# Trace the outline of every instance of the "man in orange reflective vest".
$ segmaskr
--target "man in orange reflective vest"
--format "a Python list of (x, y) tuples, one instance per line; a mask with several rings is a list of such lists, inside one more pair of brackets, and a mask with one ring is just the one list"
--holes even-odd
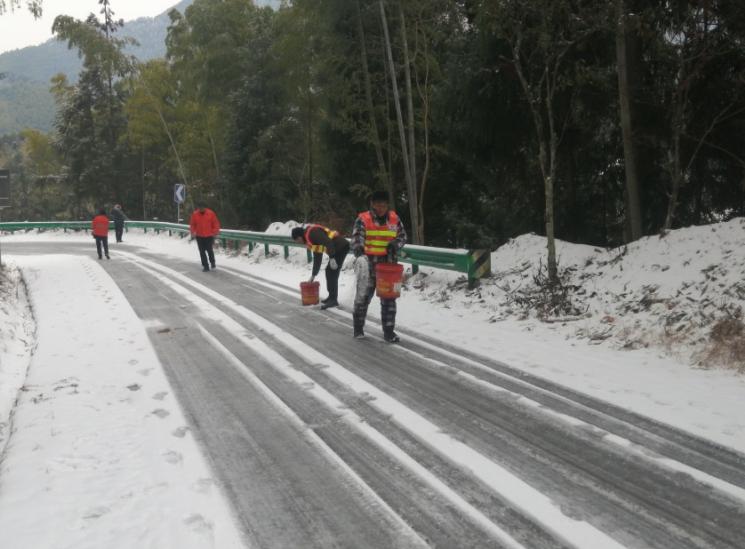
[(325, 309), (338, 306), (338, 284), (339, 274), (349, 249), (349, 242), (337, 232), (318, 224), (313, 224), (306, 227), (296, 227), (292, 229), (291, 236), (297, 243), (306, 245), (313, 254), (313, 263), (312, 272), (309, 282), (313, 281), (319, 272), (324, 254), (328, 254), (329, 258), (325, 272), (328, 297), (322, 301), (321, 309)]
[[(364, 326), (368, 308), (375, 291), (376, 283), (375, 264), (383, 262), (396, 262), (399, 252), (406, 242), (407, 236), (403, 224), (395, 211), (389, 209), (389, 197), (386, 191), (375, 191), (371, 197), (371, 206), (369, 210), (359, 214), (355, 222), (352, 237), (352, 249), (356, 259), (365, 256), (367, 265), (362, 267), (362, 276), (358, 276), (353, 315), (354, 338), (364, 338)], [(393, 344), (399, 341), (399, 336), (395, 333), (396, 299), (381, 299), (381, 319), (383, 327), (384, 339)]]
[(102, 260), (102, 248), (106, 258), (110, 260), (108, 245), (109, 219), (104, 208), (100, 208), (97, 215), (93, 218), (91, 225), (92, 231), (96, 244), (98, 258)]
[(192, 238), (196, 238), (198, 246), (201, 262), (203, 267), (203, 271), (208, 272), (210, 268), (215, 269), (216, 265), (213, 249), (214, 240), (220, 231), (220, 224), (216, 214), (201, 202), (190, 218), (190, 230)]

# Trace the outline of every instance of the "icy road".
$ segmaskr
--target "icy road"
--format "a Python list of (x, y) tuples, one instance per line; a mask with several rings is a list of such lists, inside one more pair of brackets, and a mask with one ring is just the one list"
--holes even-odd
[[(384, 344), (378, 325), (368, 320), (367, 339), (353, 340), (349, 310), (322, 311), (300, 306), (296, 289), (227, 266), (202, 274), (197, 262), (160, 257), (136, 246), (123, 246), (101, 263), (148, 329), (148, 335), (192, 431), (234, 511), (247, 547), (282, 548), (382, 548), (405, 547), (477, 548), (605, 548), (738, 549), (745, 547), (745, 455), (482, 357), (401, 328), (401, 345)], [(4, 243), (3, 254), (91, 254), (91, 244)]]

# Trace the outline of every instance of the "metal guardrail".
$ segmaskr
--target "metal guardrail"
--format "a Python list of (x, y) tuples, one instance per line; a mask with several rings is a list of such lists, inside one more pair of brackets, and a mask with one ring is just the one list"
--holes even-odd
[[(413, 245), (405, 245), (398, 261), (411, 264), (415, 273), (423, 266), (465, 273), (471, 287), (479, 279), (490, 275), (490, 250), (476, 250), (441, 248)], [(239, 249), (238, 242), (246, 242), (251, 253), (256, 245), (263, 245), (265, 255), (270, 254), (270, 246), (282, 247), (285, 259), (289, 257), (289, 247), (306, 248), (308, 262), (312, 261), (312, 255), (306, 246), (297, 243), (288, 236), (273, 235), (262, 232), (222, 229), (218, 237), (224, 248), (229, 249), (232, 242), (235, 249)], [(0, 231), (8, 232), (38, 230), (90, 231), (90, 221), (65, 222), (59, 221), (51, 222), (0, 222)], [(157, 233), (166, 232), (170, 235), (177, 234), (182, 238), (190, 234), (188, 225), (164, 222), (127, 220), (125, 224), (125, 230), (136, 228)]]

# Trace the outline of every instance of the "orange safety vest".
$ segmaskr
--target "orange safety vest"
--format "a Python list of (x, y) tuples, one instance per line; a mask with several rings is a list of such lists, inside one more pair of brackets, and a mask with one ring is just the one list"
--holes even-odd
[(339, 233), (321, 225), (315, 224), (308, 226), (306, 231), (304, 237), (306, 244), (310, 251), (314, 253), (326, 253), (326, 246), (317, 244), (313, 244), (310, 239), (310, 233), (312, 229), (318, 228), (322, 229), (327, 235), (329, 239), (332, 239), (339, 235)]
[(387, 255), (387, 245), (397, 237), (398, 231), (399, 218), (395, 211), (389, 210), (387, 215), (388, 219), (387, 224), (379, 225), (374, 221), (373, 217), (369, 211), (360, 213), (359, 216), (363, 221), (365, 229), (364, 254), (374, 256), (383, 256)]

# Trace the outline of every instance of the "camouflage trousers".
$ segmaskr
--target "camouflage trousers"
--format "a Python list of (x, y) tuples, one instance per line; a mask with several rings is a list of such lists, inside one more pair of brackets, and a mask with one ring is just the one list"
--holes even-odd
[[(368, 307), (375, 292), (376, 284), (375, 262), (364, 256), (356, 259), (354, 267), (355, 271), (357, 287), (355, 296), (353, 314), (353, 324), (356, 331), (364, 328)], [(381, 299), (381, 319), (384, 331), (393, 331), (395, 324), (395, 320), (397, 307), (395, 299)]]

